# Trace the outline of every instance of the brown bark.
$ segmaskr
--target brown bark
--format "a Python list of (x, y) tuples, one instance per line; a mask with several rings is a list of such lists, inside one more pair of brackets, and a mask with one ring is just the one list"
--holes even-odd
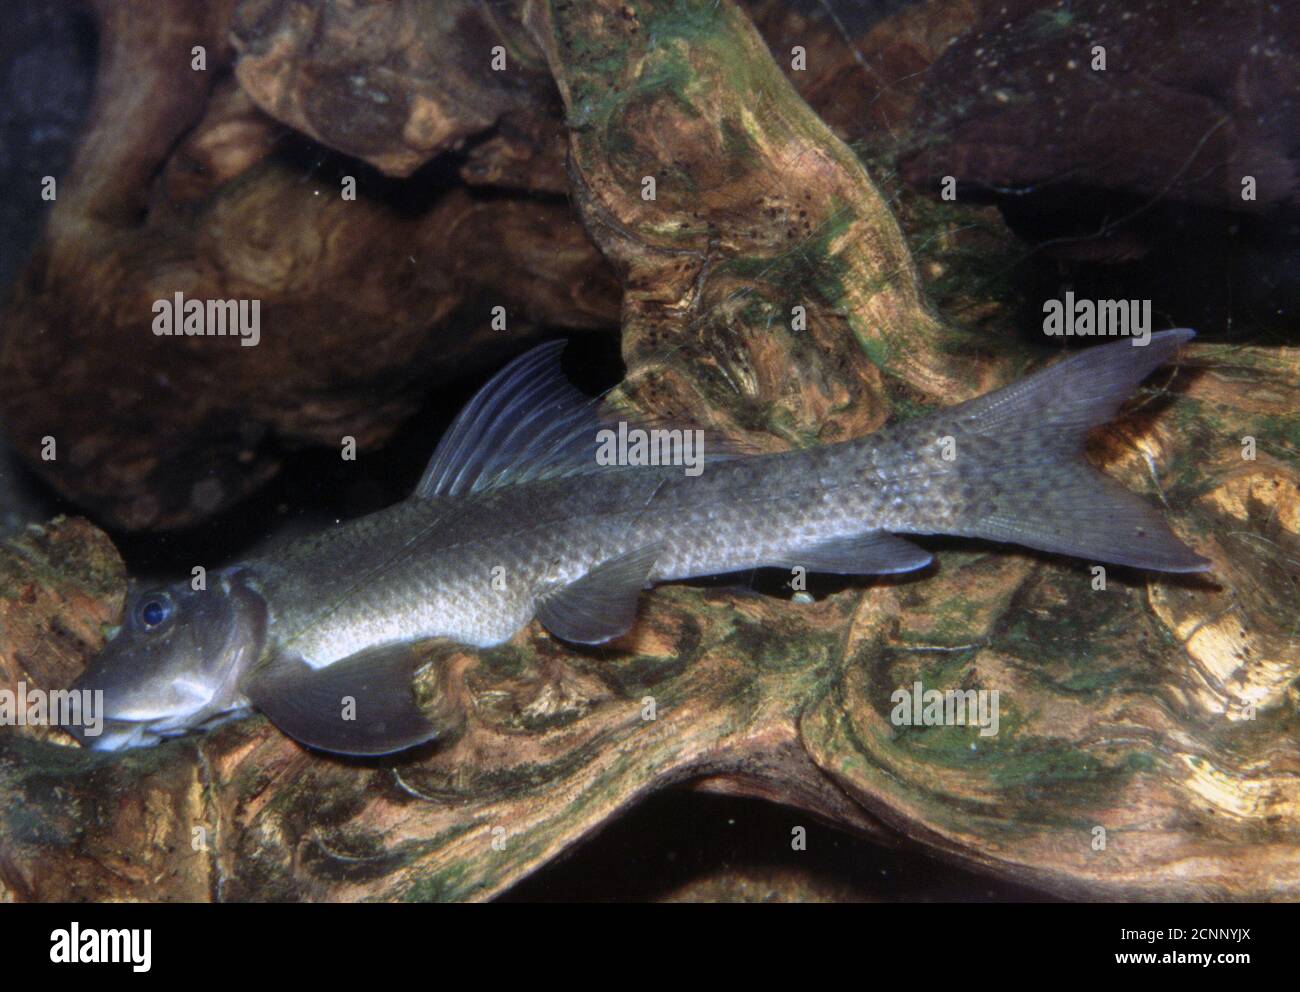
[[(179, 527), (205, 519), (255, 490), (278, 470), (284, 451), (307, 444), (335, 446), (351, 435), (363, 449), (385, 441), (440, 381), (492, 366), (545, 325), (584, 330), (611, 326), (617, 319), (619, 287), (568, 208), (557, 200), (474, 196), (459, 188), (424, 194), (347, 165), (308, 177), (282, 150), (286, 136), (221, 69), (230, 6), (203, 6), (203, 17), (178, 0), (141, 17), (111, 3), (100, 16), (103, 63), (90, 127), (51, 214), (46, 236), (9, 297), (0, 347), (0, 410), (14, 446), (59, 492), (116, 526), (131, 529)], [(152, 334), (153, 303), (180, 292), (190, 300), (259, 300), (262, 329), (256, 348), (225, 337), (159, 337)], [(506, 139), (472, 161), (480, 176), (513, 175), (524, 139)], [(208, 46), (208, 70), (190, 69), (191, 43)], [(342, 173), (355, 174), (357, 199), (342, 198)], [(506, 309), (506, 331), (489, 326), (494, 306)], [(41, 458), (46, 436), (59, 446), (55, 460)], [(526, 134), (526, 122), (507, 134)]]

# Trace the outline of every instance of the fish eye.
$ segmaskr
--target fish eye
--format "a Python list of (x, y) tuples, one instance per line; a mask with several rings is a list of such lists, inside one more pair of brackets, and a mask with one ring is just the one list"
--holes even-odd
[(156, 592), (144, 597), (137, 608), (137, 616), (142, 626), (147, 630), (155, 629), (167, 621), (172, 616), (173, 606), (170, 598), (166, 593)]

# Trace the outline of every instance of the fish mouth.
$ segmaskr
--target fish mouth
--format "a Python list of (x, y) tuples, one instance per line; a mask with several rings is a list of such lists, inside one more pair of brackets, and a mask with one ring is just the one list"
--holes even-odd
[(84, 748), (97, 751), (119, 751), (132, 748), (153, 746), (176, 733), (169, 733), (169, 725), (173, 720), (151, 716), (128, 716), (111, 714), (113, 709), (121, 709), (121, 701), (107, 702), (110, 690), (104, 689), (93, 668), (88, 670), (72, 683), (70, 692), (94, 692), (99, 700), (98, 706), (99, 718), (91, 724), (86, 722), (61, 724), (61, 729), (77, 739)]
[[(100, 751), (115, 751), (133, 747), (148, 746), (157, 742), (157, 738), (150, 740), (150, 730), (147, 722), (113, 718), (103, 712), (104, 706), (102, 700), (99, 704), (100, 718), (91, 724), (85, 721), (60, 724), (60, 728), (78, 741), (83, 748)], [(76, 693), (91, 692), (99, 694), (99, 699), (103, 700), (103, 690), (98, 687), (91, 672), (87, 671), (73, 682), (68, 691)]]
[(212, 729), (230, 720), (250, 713), (248, 707), (240, 707), (192, 724), (183, 717), (169, 720), (136, 720), (104, 718), (98, 732), (91, 733), (84, 724), (64, 724), (61, 729), (75, 737), (84, 748), (97, 751), (121, 751), (135, 748), (156, 746), (164, 741), (191, 735)]

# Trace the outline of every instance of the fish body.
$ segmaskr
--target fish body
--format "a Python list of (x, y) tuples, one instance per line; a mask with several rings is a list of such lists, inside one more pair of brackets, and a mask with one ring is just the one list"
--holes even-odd
[(694, 474), (677, 465), (607, 465), (596, 456), (603, 426), (594, 403), (567, 385), (559, 369), (560, 342), (542, 346), (516, 360), (485, 386), (450, 428), (411, 499), (221, 571), (206, 590), (148, 590), (133, 596), (124, 625), (77, 686), (104, 689), (109, 730), (90, 746), (110, 749), (147, 744), (257, 708), (304, 744), (345, 753), (387, 753), (427, 740), (438, 733), (415, 704), (410, 685), (417, 643), (437, 636), (480, 648), (505, 642), (534, 617), (561, 640), (595, 645), (617, 638), (633, 624), (640, 592), (652, 584), (773, 565), (844, 574), (887, 574), (923, 568), (932, 556), (899, 534), (946, 534), (1014, 543), (1091, 560), (1173, 572), (1203, 570), (1208, 564), (1179, 541), (1150, 506), (1091, 468), (1080, 456), (1087, 429), (1111, 418), (1136, 385), (1193, 334), (1182, 329), (1153, 335), (1144, 349), (1123, 341), (1087, 350), (1001, 390), (859, 438), (823, 447), (764, 455), (715, 454)]

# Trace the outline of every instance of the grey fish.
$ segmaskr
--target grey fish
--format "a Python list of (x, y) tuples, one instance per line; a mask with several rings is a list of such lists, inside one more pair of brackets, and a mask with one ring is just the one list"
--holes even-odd
[(761, 456), (720, 451), (691, 476), (679, 465), (608, 465), (597, 455), (610, 436), (594, 402), (568, 384), (559, 368), (563, 341), (541, 345), (508, 365), (481, 390), (447, 430), (414, 494), (404, 502), (214, 573), (202, 592), (186, 583), (132, 594), (122, 626), (75, 686), (104, 692), (105, 730), (85, 743), (103, 750), (146, 745), (257, 710), (307, 746), (341, 753), (382, 755), (436, 738), (439, 728), (420, 711), (411, 688), (418, 643), (438, 636), (478, 648), (504, 643), (535, 616), (554, 637), (580, 644), (608, 643), (633, 626), (641, 590), (658, 583), (769, 566), (842, 574), (899, 574), (927, 566), (932, 554), (898, 534), (943, 534), (1006, 542), (1098, 562), (1169, 572), (1202, 571), (1210, 564), (1181, 543), (1152, 507), (1088, 465), (1081, 455), (1087, 430), (1110, 419), (1139, 382), (1194, 335), (1189, 329), (1155, 333), (1144, 348), (1125, 341), (1094, 347), (987, 395), (846, 442)]

